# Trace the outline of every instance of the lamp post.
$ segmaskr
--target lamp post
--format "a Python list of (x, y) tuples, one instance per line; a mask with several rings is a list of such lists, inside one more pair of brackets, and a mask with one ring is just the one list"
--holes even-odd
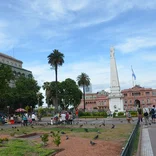
[(10, 106), (7, 106), (8, 112), (8, 116), (9, 114), (9, 112)]
[(32, 106), (30, 106), (30, 113), (32, 117)]

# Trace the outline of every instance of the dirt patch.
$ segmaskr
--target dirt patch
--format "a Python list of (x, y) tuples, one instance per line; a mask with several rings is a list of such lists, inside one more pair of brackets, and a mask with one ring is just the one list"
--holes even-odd
[[(46, 148), (59, 149), (65, 149), (61, 151), (58, 153), (54, 155), (57, 156), (102, 156), (106, 155), (113, 156), (119, 156), (121, 152), (122, 147), (122, 143), (120, 142), (104, 141), (100, 140), (96, 140), (93, 142), (97, 143), (95, 145), (91, 145), (90, 143), (90, 139), (69, 136), (69, 140), (66, 140), (66, 136), (61, 136), (61, 143), (59, 147), (56, 147), (52, 141), (53, 140), (50, 136), (49, 139), (48, 144), (46, 147)], [(39, 139), (34, 139), (35, 141), (40, 143), (41, 141), (41, 139), (37, 138)]]
[(21, 136), (16, 136), (16, 138), (25, 138), (32, 137), (37, 135), (37, 133), (29, 133), (31, 134), (19, 135)]

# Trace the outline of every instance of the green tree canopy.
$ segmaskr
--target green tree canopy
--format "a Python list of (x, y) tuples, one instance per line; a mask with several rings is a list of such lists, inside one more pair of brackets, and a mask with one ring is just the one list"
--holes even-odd
[(14, 76), (12, 71), (10, 67), (10, 66), (2, 64), (0, 64), (0, 108), (4, 108), (7, 104), (8, 106), (8, 102), (9, 98), (13, 95), (10, 94), (10, 87), (9, 85), (10, 81), (14, 79)]
[[(79, 105), (82, 97), (82, 93), (75, 81), (69, 78), (64, 81), (60, 82), (57, 83), (58, 95), (58, 103), (62, 110), (66, 109), (64, 110), (68, 109), (69, 106), (73, 106), (75, 108)], [(55, 106), (56, 109), (56, 107), (54, 102), (55, 100), (56, 94), (55, 90), (56, 88), (56, 84), (53, 80), (53, 82), (48, 82), (44, 83), (43, 87), (45, 90), (47, 86), (48, 92), (46, 94), (46, 101), (49, 106), (51, 105)]]
[(32, 78), (26, 78), (22, 76), (18, 78), (16, 82), (15, 95), (18, 101), (18, 103), (13, 107), (19, 108), (17, 107), (21, 107), (25, 108), (28, 104), (28, 106), (32, 106), (34, 108), (36, 104), (38, 104), (37, 94), (40, 88), (37, 83), (37, 81)]
[(61, 82), (60, 87), (59, 97), (60, 101), (60, 106), (64, 111), (64, 109), (66, 110), (70, 107), (68, 106), (73, 106), (75, 108), (79, 105), (82, 97), (82, 93), (75, 81), (69, 78), (68, 77), (65, 81)]

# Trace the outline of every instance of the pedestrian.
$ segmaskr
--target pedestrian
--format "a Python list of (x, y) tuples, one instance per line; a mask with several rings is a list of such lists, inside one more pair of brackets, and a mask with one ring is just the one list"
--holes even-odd
[(32, 124), (36, 123), (35, 122), (36, 117), (34, 113), (32, 115)]
[(53, 118), (51, 118), (51, 125), (55, 124), (53, 122)]
[(139, 104), (137, 111), (138, 115), (138, 121), (139, 123), (144, 121), (142, 119), (143, 115), (143, 111), (140, 106)]
[(66, 112), (66, 116), (65, 117), (67, 125), (69, 122), (69, 114), (70, 113)]
[(143, 108), (143, 114), (145, 122), (145, 125), (147, 125), (151, 124), (149, 120), (149, 109), (147, 108)]
[(75, 113), (76, 115), (77, 120), (78, 118), (78, 109), (77, 108)]
[(126, 113), (127, 121), (129, 123), (131, 123), (131, 117), (132, 119), (131, 114), (128, 110)]
[(25, 126), (27, 126), (27, 124), (28, 120), (26, 115), (23, 115), (22, 118), (24, 127)]
[(152, 123), (155, 123), (156, 113), (156, 109), (154, 104), (150, 112), (152, 119)]
[(68, 118), (69, 124), (71, 124), (72, 126), (73, 117), (70, 111), (69, 114), (69, 120)]

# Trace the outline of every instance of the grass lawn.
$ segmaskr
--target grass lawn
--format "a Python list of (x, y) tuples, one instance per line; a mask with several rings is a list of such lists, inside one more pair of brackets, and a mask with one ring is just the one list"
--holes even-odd
[[(52, 126), (48, 126), (42, 127), (43, 126), (26, 127), (18, 127), (15, 129), (10, 128), (2, 129), (1, 130), (1, 134), (0, 138), (5, 136), (9, 138), (9, 141), (0, 143), (0, 156), (47, 156), (51, 156), (56, 150), (57, 149), (54, 150), (52, 149), (56, 147), (48, 148), (41, 146), (41, 142), (36, 142), (32, 140), (34, 139), (29, 139), (15, 138), (21, 135), (29, 134), (34, 133), (48, 133), (50, 138), (51, 132), (50, 134), (51, 131), (56, 132), (60, 131), (59, 132), (61, 137), (64, 134), (61, 134), (62, 131), (66, 133), (65, 135), (72, 137), (87, 138), (92, 140), (96, 135), (99, 135), (98, 139), (104, 141), (113, 141), (122, 143), (123, 147), (125, 145), (135, 125), (131, 124), (117, 124), (114, 129), (111, 129), (111, 125), (101, 126), (100, 128), (97, 124), (96, 126), (86, 125), (80, 128), (79, 125), (75, 125), (71, 126), (67, 125)], [(85, 128), (88, 129), (88, 132), (85, 131)]]
[(42, 148), (41, 149), (39, 145), (35, 145), (31, 142), (29, 140), (13, 139), (14, 140), (9, 140), (7, 144), (6, 142), (3, 147), (0, 148), (0, 156), (48, 156), (54, 152), (56, 151), (54, 150), (48, 149)]

